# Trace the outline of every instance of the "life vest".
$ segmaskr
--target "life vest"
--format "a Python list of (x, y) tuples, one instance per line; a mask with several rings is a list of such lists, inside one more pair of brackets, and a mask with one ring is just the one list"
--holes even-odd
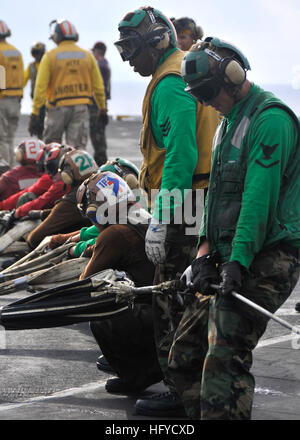
[(249, 151), (251, 147), (251, 130), (257, 118), (262, 112), (271, 107), (280, 107), (290, 114), (298, 128), (298, 147), (295, 145), (294, 156), (290, 158), (286, 172), (283, 177), (281, 185), (280, 199), (275, 219), (272, 224), (268, 225), (268, 232), (264, 243), (264, 247), (273, 245), (282, 240), (289, 240), (293, 238), (300, 238), (299, 217), (300, 219), (299, 192), (300, 133), (299, 121), (292, 111), (283, 103), (271, 93), (258, 88), (255, 92), (247, 99), (230, 128), (226, 132), (226, 118), (221, 122), (216, 132), (213, 144), (213, 157), (207, 203), (206, 234), (212, 252), (218, 251), (223, 262), (228, 260), (232, 251), (232, 244), (241, 208)]
[[(160, 65), (154, 74), (146, 92), (143, 103), (143, 127), (140, 139), (140, 147), (143, 157), (143, 161), (140, 172), (139, 184), (141, 188), (145, 189), (148, 194), (154, 189), (160, 189), (162, 178), (163, 168), (166, 152), (165, 148), (159, 148), (152, 133), (150, 120), (151, 116), (151, 98), (157, 84), (167, 75), (176, 75), (181, 76), (181, 63), (185, 53), (181, 51), (176, 50)], [(197, 102), (197, 120), (196, 135), (198, 150), (198, 161), (194, 171), (192, 189), (206, 188), (208, 185), (211, 161), (212, 140), (217, 126), (219, 122), (219, 114), (211, 107), (205, 107)]]
[(14, 97), (12, 96), (23, 97), (24, 73), (24, 68), (22, 56), (20, 52), (14, 46), (10, 44), (3, 40), (0, 44), (0, 64), (5, 68), (6, 88), (0, 91), (0, 99), (4, 97)]
[(57, 106), (69, 106), (83, 104), (90, 104), (92, 97), (92, 82), (91, 75), (92, 63), (91, 54), (87, 51), (82, 49), (73, 42), (69, 41), (63, 41), (58, 47), (47, 53), (50, 64), (50, 78), (47, 95), (48, 99), (47, 106), (51, 108)]

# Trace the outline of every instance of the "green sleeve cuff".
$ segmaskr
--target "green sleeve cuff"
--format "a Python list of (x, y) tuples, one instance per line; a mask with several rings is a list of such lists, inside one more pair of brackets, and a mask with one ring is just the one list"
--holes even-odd
[(246, 243), (248, 242), (240, 242), (234, 244), (230, 259), (229, 261), (237, 261), (243, 266), (247, 269), (249, 269), (254, 257), (254, 255), (250, 248), (252, 248), (253, 244), (252, 242)]
[(74, 254), (76, 257), (80, 257), (80, 256), (85, 250), (87, 246), (94, 245), (96, 241), (96, 238), (86, 241), (82, 241), (77, 243), (74, 249)]
[(86, 241), (88, 240), (97, 238), (99, 234), (99, 232), (98, 228), (94, 225), (93, 226), (81, 228), (80, 233), (80, 240), (82, 241)]

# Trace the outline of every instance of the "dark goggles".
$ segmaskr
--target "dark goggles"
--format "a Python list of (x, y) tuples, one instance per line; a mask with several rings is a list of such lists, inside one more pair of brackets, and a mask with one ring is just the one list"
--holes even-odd
[(190, 83), (185, 89), (185, 91), (192, 95), (200, 102), (205, 102), (209, 103), (217, 97), (220, 92), (222, 85), (221, 81), (218, 77), (214, 76), (210, 78), (194, 84)]
[(114, 43), (114, 44), (118, 50), (121, 56), (123, 61), (129, 61), (136, 57), (138, 54), (140, 50), (142, 42), (142, 38), (137, 34), (133, 34), (135, 35), (130, 35), (126, 37), (122, 38), (118, 41)]
[(52, 177), (56, 175), (58, 171), (58, 161), (57, 159), (53, 159), (46, 162), (45, 167), (48, 174), (52, 176)]

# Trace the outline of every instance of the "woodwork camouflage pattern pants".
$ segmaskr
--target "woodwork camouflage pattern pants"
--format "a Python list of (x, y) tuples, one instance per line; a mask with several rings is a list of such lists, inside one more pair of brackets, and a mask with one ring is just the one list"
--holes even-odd
[[(183, 305), (174, 295), (170, 296), (165, 296), (158, 294), (153, 294), (153, 314), (155, 338), (158, 359), (164, 375), (164, 381), (171, 391), (176, 392), (175, 388), (169, 374), (168, 363), (169, 352), (173, 341), (174, 334), (182, 317), (184, 309)], [(183, 228), (178, 228), (169, 226), (167, 231), (166, 246), (166, 260), (164, 264), (157, 266), (154, 282), (155, 285), (165, 281), (179, 279), (185, 269), (189, 266), (196, 255), (197, 236), (185, 236)]]
[[(184, 315), (175, 334), (169, 357), (169, 373), (184, 404), (187, 415), (192, 419), (211, 420), (246, 420), (251, 418), (251, 413), (255, 382), (254, 378), (250, 371), (252, 364), (252, 352), (266, 328), (269, 318), (231, 296), (205, 296), (198, 294), (191, 299), (185, 310)], [(299, 250), (292, 253), (278, 246), (272, 249), (262, 252), (255, 257), (249, 271), (244, 274), (241, 292), (247, 298), (273, 313), (285, 302), (293, 290), (299, 278), (300, 270)]]

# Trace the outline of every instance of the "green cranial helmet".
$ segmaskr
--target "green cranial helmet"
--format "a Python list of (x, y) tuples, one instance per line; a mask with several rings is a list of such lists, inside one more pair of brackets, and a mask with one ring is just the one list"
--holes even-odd
[(138, 183), (139, 171), (137, 167), (130, 161), (126, 159), (121, 158), (117, 158), (113, 160), (109, 160), (104, 164), (100, 166), (99, 171), (103, 172), (108, 171), (112, 172), (118, 175), (124, 179), (132, 190), (138, 187)]
[[(200, 101), (210, 101), (220, 92), (222, 85), (237, 86), (241, 86), (244, 82), (246, 78), (246, 71), (251, 69), (247, 58), (243, 54), (236, 46), (214, 37), (209, 37), (204, 40), (206, 41), (195, 44), (191, 49), (184, 57), (182, 62), (181, 71), (183, 79), (188, 85), (185, 90), (193, 95)], [(212, 72), (212, 59), (216, 67)], [(222, 52), (227, 54), (222, 57)]]
[(129, 61), (138, 54), (143, 43), (152, 48), (158, 50), (165, 50), (170, 47), (177, 47), (177, 35), (173, 24), (170, 19), (166, 17), (163, 13), (156, 9), (149, 7), (143, 7), (131, 12), (127, 13), (118, 25), (118, 29), (120, 33), (120, 40), (115, 43), (116, 46), (119, 51), (123, 61)]

